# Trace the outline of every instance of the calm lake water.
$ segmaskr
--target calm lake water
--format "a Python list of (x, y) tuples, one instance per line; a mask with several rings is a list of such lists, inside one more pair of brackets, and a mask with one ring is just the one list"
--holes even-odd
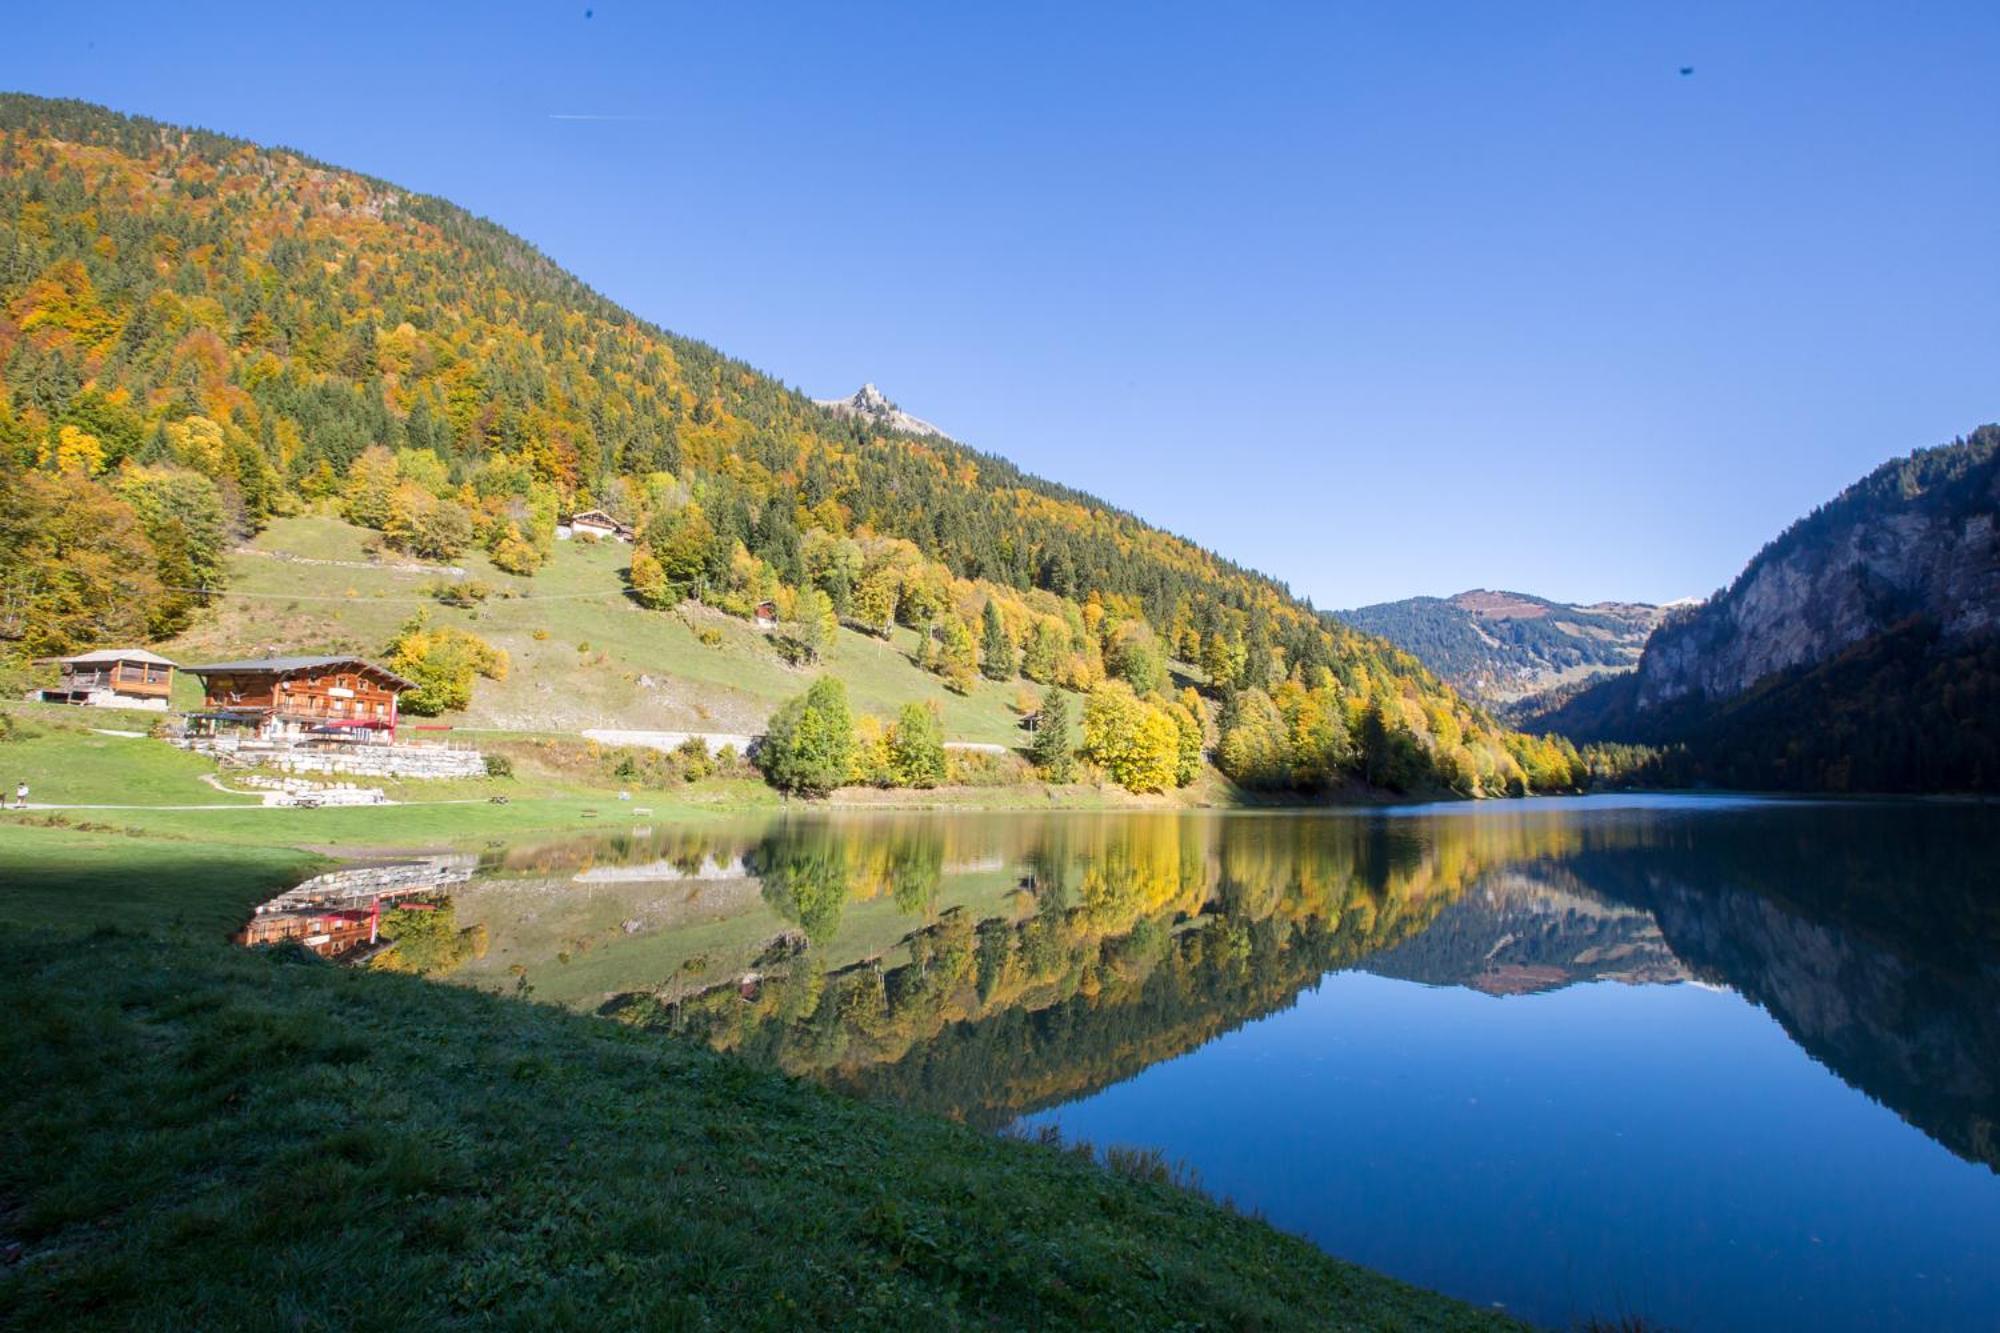
[(1157, 1148), (1196, 1171), (1205, 1188), (1353, 1260), (1541, 1323), (1632, 1312), (1681, 1329), (1995, 1329), (2000, 1313), (2000, 810), (1979, 807), (1642, 797), (1456, 805), (1349, 814), (870, 815), (798, 817), (735, 828), (656, 828), (545, 845), (496, 847), (456, 901), (460, 925), (484, 925), (488, 948), (454, 979), (671, 1030), (859, 1094), (948, 1114), (986, 1128), (1059, 1126), (1066, 1138)]

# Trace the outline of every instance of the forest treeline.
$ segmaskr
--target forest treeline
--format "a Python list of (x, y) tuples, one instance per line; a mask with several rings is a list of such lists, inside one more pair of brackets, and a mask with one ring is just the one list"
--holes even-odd
[(0, 105), (0, 644), (21, 657), (177, 634), (225, 578), (225, 553), (273, 515), (318, 503), (382, 533), (386, 545), (432, 560), (480, 549), (501, 569), (528, 578), (550, 556), (563, 512), (601, 506), (640, 532), (629, 578), (635, 599), (664, 608), (690, 596), (744, 616), (770, 601), (793, 628), (784, 641), (811, 660), (839, 622), (878, 632), (910, 625), (947, 688), (1002, 672), (1086, 692), (1115, 677), (1162, 714), (1181, 706), (1167, 664), (1181, 662), (1205, 702), (1202, 726), (1225, 772), (1246, 785), (1306, 790), (1342, 782), (1476, 794), (1569, 789), (1589, 776), (1572, 746), (1510, 733), (1403, 653), (1322, 614), (1283, 587), (1101, 502), (949, 441), (884, 433), (865, 420), (837, 417), (770, 376), (619, 309), (516, 237), (447, 203), (281, 151), (72, 103), (8, 94)]
[(1588, 753), (1623, 758), (1617, 769), (1625, 782), (1672, 788), (1705, 785), (1747, 790), (1878, 792), (1991, 791), (2000, 781), (2000, 637), (1948, 638), (1930, 618), (1914, 617), (1821, 663), (1773, 674), (1741, 694), (1718, 702), (1692, 696), (1652, 710), (1637, 707), (1639, 678), (1629, 674), (1590, 686), (1530, 722), (1593, 739)]

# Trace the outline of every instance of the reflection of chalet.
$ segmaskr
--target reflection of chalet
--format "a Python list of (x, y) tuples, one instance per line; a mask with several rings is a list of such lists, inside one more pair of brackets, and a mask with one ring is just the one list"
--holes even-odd
[(322, 957), (335, 958), (371, 941), (380, 915), (373, 910), (323, 909), (322, 910), (263, 913), (255, 916), (233, 937), (236, 943), (247, 946), (272, 945), (292, 940)]
[(269, 658), (184, 667), (204, 681), (204, 710), (189, 717), (194, 733), (212, 735), (225, 731), (247, 731), (268, 739), (324, 739), (384, 743), (394, 741), (399, 693), (416, 686), (397, 674), (353, 656)]
[(43, 701), (109, 707), (164, 710), (167, 706), (175, 663), (143, 649), (126, 648), (96, 651), (59, 660), (61, 683), (57, 688), (40, 691)]
[(634, 540), (635, 530), (602, 510), (592, 509), (571, 515), (558, 524), (556, 534), (560, 539), (580, 535), (586, 535), (598, 538), (608, 538), (628, 542)]

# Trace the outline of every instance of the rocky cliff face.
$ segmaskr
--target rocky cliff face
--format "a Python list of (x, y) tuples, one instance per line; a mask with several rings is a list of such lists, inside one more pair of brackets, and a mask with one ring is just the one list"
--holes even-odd
[(903, 411), (872, 383), (866, 383), (850, 398), (814, 401), (838, 415), (864, 419), (883, 429), (924, 436), (945, 437), (945, 432), (934, 425)]
[(1642, 711), (1691, 697), (1717, 701), (1735, 695), (1775, 672), (1825, 661), (1843, 650), (1916, 616), (1931, 619), (1951, 639), (2000, 630), (2000, 465), (2000, 427), (1986, 426), (1960, 442), (1889, 463), (1783, 534), (1753, 560), (1734, 584), (1696, 608), (1669, 618), (1653, 633), (1638, 667), (1637, 706)]

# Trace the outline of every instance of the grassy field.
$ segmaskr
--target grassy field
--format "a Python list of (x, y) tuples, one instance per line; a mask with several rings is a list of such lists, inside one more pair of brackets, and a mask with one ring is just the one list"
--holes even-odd
[(845, 1099), (686, 1044), (537, 1005), (269, 953), (234, 952), (172, 932), (63, 936), (0, 930), (0, 1058), (10, 1073), (0, 1093), (0, 1190), (10, 1262), (0, 1273), (0, 1323), (21, 1327), (551, 1328), (708, 1327), (1488, 1328), (1501, 1321), (1353, 1266), (1160, 1180), (1152, 1162), (1121, 1175), (1062, 1151)]
[(242, 923), (253, 905), (325, 865), (323, 857), (284, 846), (234, 846), (142, 836), (95, 828), (55, 827), (26, 823), (22, 815), (0, 815), (0, 927), (135, 927), (190, 930), (218, 940)]
[[(644, 610), (624, 596), (621, 576), (632, 548), (619, 543), (559, 543), (554, 558), (532, 580), (503, 574), (476, 552), (459, 559), (468, 576), (495, 590), (484, 604), (464, 610), (440, 605), (424, 591), (439, 575), (394, 567), (398, 560), (371, 552), (372, 534), (330, 516), (308, 515), (277, 519), (244, 554), (231, 557), (230, 594), (202, 624), (161, 651), (184, 663), (278, 652), (346, 651), (377, 655), (405, 618), (428, 607), (436, 623), (466, 627), (509, 652), (512, 668), (506, 682), (480, 681), (469, 711), (440, 721), (472, 728), (527, 732), (576, 731), (589, 727), (755, 733), (778, 704), (802, 691), (821, 668), (841, 676), (857, 709), (890, 719), (908, 701), (937, 701), (948, 738), (1013, 745), (1025, 740), (1011, 705), (1020, 683), (1004, 686), (981, 680), (967, 697), (956, 696), (911, 662), (916, 636), (900, 628), (888, 643), (843, 628), (825, 666), (806, 671), (784, 665), (767, 639), (746, 622), (696, 607), (681, 615)], [(712, 647), (699, 641), (697, 630), (710, 630), (722, 640)]]
[[(254, 808), (0, 815), (0, 1068), (0, 1326), (394, 1328), (459, 1326), (1484, 1328), (1492, 1317), (1347, 1264), (1171, 1184), (1160, 1162), (1127, 1156), (1117, 1171), (1051, 1146), (996, 1139), (943, 1121), (850, 1100), (673, 1039), (523, 1000), (222, 944), (254, 903), (328, 862), (311, 847), (437, 845), (632, 819), (602, 794), (551, 794), (516, 802), (297, 811)], [(41, 786), (81, 792), (119, 775), (169, 804), (205, 785), (199, 767), (157, 742), (100, 736), (32, 711), (2, 749)], [(660, 796), (652, 820), (731, 818), (770, 794), (741, 781)], [(727, 951), (724, 926), (681, 943)], [(585, 959), (568, 987), (605, 985)]]

